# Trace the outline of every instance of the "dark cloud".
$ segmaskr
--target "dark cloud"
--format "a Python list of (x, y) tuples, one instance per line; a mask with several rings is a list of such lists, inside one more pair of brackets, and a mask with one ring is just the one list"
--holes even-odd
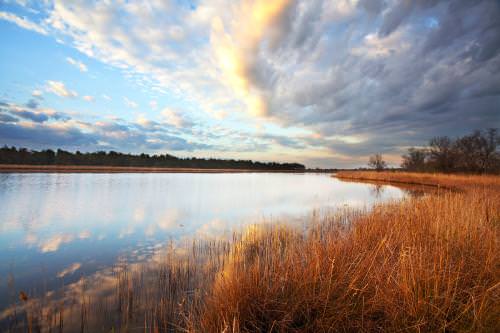
[(363, 8), (370, 13), (374, 14), (378, 14), (379, 13), (385, 8), (386, 4), (384, 0), (361, 0), (357, 3), (359, 7)]
[[(311, 148), (328, 149), (335, 156), (352, 156), (359, 158), (376, 151), (397, 155), (408, 146), (425, 144), (434, 135), (461, 135), (475, 128), (500, 127), (499, 113), (500, 97), (500, 2), (495, 0), (361, 0), (357, 2), (322, 0), (295, 0), (289, 2), (254, 44), (243, 40), (234, 41), (235, 47), (242, 44), (242, 75), (249, 91), (259, 96), (268, 107), (268, 116), (284, 127), (292, 126), (303, 127), (316, 134), (317, 139), (221, 130), (212, 131), (189, 119), (170, 119), (170, 124), (162, 120), (133, 122), (121, 120), (83, 124), (80, 133), (103, 146), (139, 150), (185, 150), (208, 149), (218, 151), (268, 151), (274, 146), (307, 151)], [(121, 36), (130, 36), (130, 46), (148, 46), (135, 53), (113, 42), (105, 45), (105, 50), (84, 38), (91, 27), (74, 29), (83, 45), (89, 44), (88, 50), (101, 48), (101, 60), (123, 53), (129, 56), (121, 59), (125, 65), (129, 59), (161, 59), (147, 63), (163, 74), (181, 67), (163, 56), (163, 51), (148, 57), (149, 45), (168, 45), (162, 40), (157, 44), (137, 40), (135, 33), (128, 33), (130, 27), (141, 26), (140, 17), (131, 17), (131, 22), (121, 20), (117, 12), (111, 12), (110, 22), (116, 22)], [(47, 125), (54, 121), (70, 120), (69, 115), (62, 113), (44, 113), (33, 99), (24, 106), (14, 109), (7, 103), (0, 102), (3, 111), (0, 121), (12, 127), (18, 117), (31, 121), (39, 131), (46, 130), (53, 138), (58, 134)], [(211, 84), (194, 63), (192, 77)], [(190, 59), (187, 49), (198, 50), (187, 43), (179, 49), (183, 58)], [(84, 12), (99, 11), (96, 7), (85, 3), (78, 7)], [(231, 101), (224, 105), (228, 109), (241, 108), (241, 101)], [(180, 75), (172, 78), (173, 83), (194, 81)], [(204, 45), (208, 39), (200, 30), (193, 31)], [(97, 32), (106, 38), (113, 39), (106, 26)], [(360, 143), (348, 143), (352, 137), (364, 138)], [(131, 61), (128, 66), (141, 68), (143, 63)], [(151, 17), (161, 20), (158, 9)], [(215, 143), (230, 140), (232, 145)], [(206, 85), (194, 85), (193, 91)]]
[(30, 109), (27, 109), (23, 106), (11, 103), (5, 102), (0, 102), (0, 112), (5, 115), (11, 117), (16, 117), (32, 121), (36, 123), (42, 123), (47, 121), (50, 119), (66, 121), (72, 118), (67, 114), (50, 110), (34, 110), (38, 108), (38, 104), (35, 100), (31, 99), (24, 105)]
[(28, 127), (16, 124), (0, 123), (0, 140), (6, 144), (32, 147), (34, 142), (36, 145), (57, 146), (63, 147), (72, 146), (85, 146), (97, 144), (98, 138), (94, 135), (82, 132), (75, 128), (63, 129), (53, 128), (43, 125), (36, 125)]
[[(335, 4), (321, 0), (322, 15), (307, 14), (318, 6), (318, 1), (296, 2), (292, 9), (288, 9), (285, 23), (281, 22), (275, 29), (289, 29), (274, 35), (280, 38), (273, 40), (273, 47), (268, 53), (264, 42), (253, 61), (255, 68), (262, 62), (267, 72), (263, 75), (250, 76), (252, 84), (263, 92), (271, 116), (279, 119), (287, 125), (302, 125), (321, 134), (324, 139), (316, 144), (320, 147), (326, 146), (339, 153), (356, 156), (376, 151), (398, 153), (407, 146), (424, 144), (432, 137), (438, 135), (461, 135), (474, 129), (500, 126), (500, 2), (493, 0), (462, 1), (456, 0), (436, 0), (416, 1), (405, 0), (401, 1), (361, 1), (354, 10), (334, 16)], [(329, 137), (360, 136), (371, 139), (362, 143), (352, 145)]]
[(30, 120), (34, 122), (41, 123), (46, 121), (50, 118), (46, 114), (28, 111), (29, 110), (18, 110), (17, 112), (16, 110), (16, 115), (22, 118)]
[(36, 100), (32, 98), (33, 99), (31, 99), (26, 103), (26, 107), (27, 107), (31, 109), (37, 109), (39, 105), (39, 102)]
[(379, 35), (383, 36), (387, 36), (396, 30), (403, 21), (412, 13), (414, 6), (414, 1), (410, 0), (400, 0), (402, 1), (397, 1), (395, 5), (386, 12), (383, 17), (383, 21), (381, 26), (379, 29)]
[(2, 113), (0, 113), (0, 122), (10, 123), (14, 123), (19, 121), (19, 119), (8, 114)]

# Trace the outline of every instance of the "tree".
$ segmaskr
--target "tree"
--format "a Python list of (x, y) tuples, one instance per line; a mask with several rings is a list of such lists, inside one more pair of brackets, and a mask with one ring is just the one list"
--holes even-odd
[(403, 168), (410, 171), (423, 171), (427, 168), (426, 164), (428, 157), (428, 151), (425, 149), (412, 148), (408, 148), (408, 153), (402, 156), (403, 160), (401, 166)]
[(372, 155), (369, 159), (368, 166), (378, 171), (385, 169), (387, 165), (382, 156), (380, 153), (379, 153)]
[(484, 135), (485, 139), (484, 154), (483, 172), (491, 171), (492, 172), (500, 170), (500, 152), (498, 151), (498, 147), (500, 144), (500, 134), (498, 133), (498, 129), (494, 128), (489, 128)]
[(445, 136), (437, 137), (430, 140), (429, 145), (429, 158), (430, 162), (438, 171), (449, 172), (453, 170), (456, 166), (457, 158), (457, 154), (454, 143), (449, 137)]

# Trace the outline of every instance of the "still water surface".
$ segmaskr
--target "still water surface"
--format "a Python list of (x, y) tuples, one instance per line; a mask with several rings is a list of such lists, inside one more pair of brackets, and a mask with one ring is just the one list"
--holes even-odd
[(343, 182), (324, 174), (248, 173), (236, 174), (0, 174), (0, 308), (5, 307), (11, 290), (49, 289), (76, 281), (83, 275), (90, 275), (125, 258), (131, 261), (145, 260), (169, 240), (176, 241), (193, 238), (220, 237), (249, 224), (276, 221), (297, 221), (315, 212), (333, 211), (341, 207), (370, 207), (373, 203), (402, 198), (406, 193), (395, 187)]

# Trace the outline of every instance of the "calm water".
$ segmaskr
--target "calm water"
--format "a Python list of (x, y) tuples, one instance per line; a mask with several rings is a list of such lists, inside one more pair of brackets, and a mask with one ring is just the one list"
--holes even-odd
[[(401, 198), (406, 194), (400, 189), (390, 186), (375, 187), (374, 185), (342, 182), (325, 174), (244, 173), (240, 174), (0, 174), (0, 309), (9, 302), (9, 290), (49, 289), (78, 280), (83, 275), (89, 275), (125, 258), (131, 261), (145, 260), (169, 240), (177, 241), (197, 237), (219, 237), (248, 224), (281, 220), (300, 220), (315, 211), (330, 211), (346, 205), (353, 207), (368, 207), (376, 202)], [(14, 287), (8, 287), (10, 276), (14, 276)]]

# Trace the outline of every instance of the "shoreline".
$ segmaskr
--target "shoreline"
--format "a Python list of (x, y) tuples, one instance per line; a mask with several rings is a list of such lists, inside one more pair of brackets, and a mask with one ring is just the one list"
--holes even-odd
[(179, 168), (157, 167), (141, 167), (119, 166), (101, 166), (79, 165), (24, 165), (4, 164), (0, 166), (0, 173), (306, 173), (306, 170), (269, 170), (247, 169), (229, 169), (197, 168)]
[(397, 184), (415, 186), (423, 186), (430, 188), (441, 189), (455, 191), (466, 191), (473, 187), (480, 186), (484, 188), (491, 188), (497, 190), (500, 186), (500, 176), (496, 175), (480, 175), (458, 174), (425, 173), (405, 172), (392, 172), (384, 171), (380, 172), (372, 171), (340, 171), (331, 176), (344, 181), (367, 182), (373, 182), (397, 185)]
[(232, 240), (213, 239), (188, 242), (186, 249), (169, 248), (162, 259), (112, 272), (110, 277), (101, 275), (86, 279), (85, 289), (79, 281), (55, 294), (63, 297), (27, 295), (23, 300), (0, 314), (0, 330), (3, 319), (6, 327), (25, 328), (33, 322), (49, 331), (64, 326), (71, 331), (123, 330), (132, 327), (207, 332), (234, 331), (322, 331), (329, 326), (341, 331), (406, 331), (417, 326), (422, 331), (441, 331), (444, 326), (451, 331), (498, 332), (498, 309), (499, 267), (491, 264), (499, 261), (500, 175), (457, 175), (355, 171), (331, 175), (349, 181), (391, 183), (414, 183), (435, 186), (445, 190), (432, 195), (381, 204), (372, 210), (344, 210), (337, 213), (311, 217), (304, 222), (311, 226), (307, 231), (282, 224), (258, 227), (252, 226), (233, 235)]

